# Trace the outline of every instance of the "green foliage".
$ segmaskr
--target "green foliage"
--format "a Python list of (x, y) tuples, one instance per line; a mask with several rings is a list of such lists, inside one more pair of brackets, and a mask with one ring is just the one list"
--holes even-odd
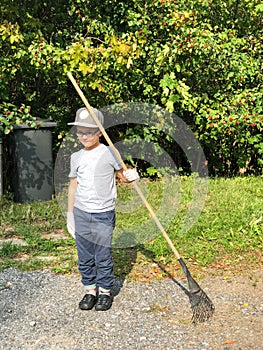
[(4, 131), (4, 134), (9, 134), (12, 130), (13, 132), (14, 127), (17, 126), (25, 125), (29, 127), (34, 128), (41, 126), (41, 122), (36, 121), (36, 118), (31, 115), (30, 112), (30, 106), (26, 106), (23, 104), (18, 108), (14, 105), (10, 103), (2, 102), (4, 103), (0, 105), (0, 133)]
[[(92, 5), (85, 0), (65, 1), (26, 1), (12, 2), (3, 0), (1, 4), (0, 27), (0, 49), (3, 54), (0, 64), (0, 91), (1, 101), (19, 106), (23, 104), (31, 106), (32, 115), (45, 118), (52, 116), (62, 130), (58, 137), (65, 133), (67, 122), (73, 118), (75, 111), (81, 104), (78, 96), (68, 81), (65, 72), (71, 70), (91, 104), (97, 107), (123, 102), (141, 101), (162, 106), (181, 117), (193, 130), (205, 150), (211, 175), (261, 174), (263, 170), (262, 73), (262, 4), (257, 0), (201, 1), (195, 0), (187, 1), (154, 0), (138, 1), (93, 1)], [(155, 133), (151, 133), (151, 142), (157, 142)]]

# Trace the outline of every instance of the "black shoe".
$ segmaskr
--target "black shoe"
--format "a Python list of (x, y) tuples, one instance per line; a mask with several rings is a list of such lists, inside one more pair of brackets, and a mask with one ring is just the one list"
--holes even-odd
[(91, 310), (96, 303), (96, 296), (95, 296), (91, 294), (85, 294), (83, 298), (80, 302), (79, 304), (79, 308), (82, 310)]
[(111, 295), (103, 294), (99, 294), (97, 302), (95, 306), (95, 310), (98, 311), (105, 311), (111, 308), (113, 299)]

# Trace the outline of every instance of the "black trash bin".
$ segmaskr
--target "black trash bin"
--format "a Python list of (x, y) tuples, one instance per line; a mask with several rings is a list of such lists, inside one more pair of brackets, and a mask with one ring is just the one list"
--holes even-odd
[(15, 126), (13, 132), (8, 135), (8, 145), (9, 159), (11, 166), (10, 177), (11, 189), (14, 195), (14, 201), (22, 203), (43, 200), (43, 201), (51, 199), (54, 191), (53, 180), (53, 168), (52, 145), (52, 130), (57, 124), (47, 119), (40, 119), (35, 122), (41, 122), (41, 126), (36, 129), (23, 124), (19, 126)]

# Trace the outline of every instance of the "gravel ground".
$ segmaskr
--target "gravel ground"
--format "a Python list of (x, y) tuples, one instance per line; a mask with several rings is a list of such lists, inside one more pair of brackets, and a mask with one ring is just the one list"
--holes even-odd
[[(157, 281), (136, 283), (117, 280), (114, 287), (114, 302), (112, 308), (106, 312), (82, 311), (78, 309), (78, 303), (83, 295), (83, 289), (77, 275), (68, 276), (54, 275), (50, 271), (20, 272), (14, 269), (8, 269), (0, 274), (0, 349), (7, 350), (12, 349), (56, 350), (65, 349), (69, 350), (114, 349), (161, 349), (204, 350), (263, 349), (263, 271), (252, 271), (246, 276), (217, 276), (205, 278), (199, 283), (213, 301), (216, 311), (212, 319), (205, 323), (196, 325), (191, 324), (191, 311), (188, 298), (173, 280), (166, 278)], [(178, 279), (179, 283), (185, 284), (185, 280)]]

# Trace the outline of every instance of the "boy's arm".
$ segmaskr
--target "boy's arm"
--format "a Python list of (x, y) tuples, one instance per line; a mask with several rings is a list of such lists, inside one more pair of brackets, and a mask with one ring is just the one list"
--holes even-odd
[(68, 189), (68, 212), (73, 212), (74, 205), (75, 201), (75, 193), (78, 185), (77, 178), (71, 178), (70, 181)]
[(68, 189), (68, 202), (67, 221), (67, 227), (68, 231), (72, 236), (75, 240), (75, 224), (73, 211), (75, 200), (75, 193), (78, 185), (77, 180), (77, 178), (71, 178), (70, 181)]

